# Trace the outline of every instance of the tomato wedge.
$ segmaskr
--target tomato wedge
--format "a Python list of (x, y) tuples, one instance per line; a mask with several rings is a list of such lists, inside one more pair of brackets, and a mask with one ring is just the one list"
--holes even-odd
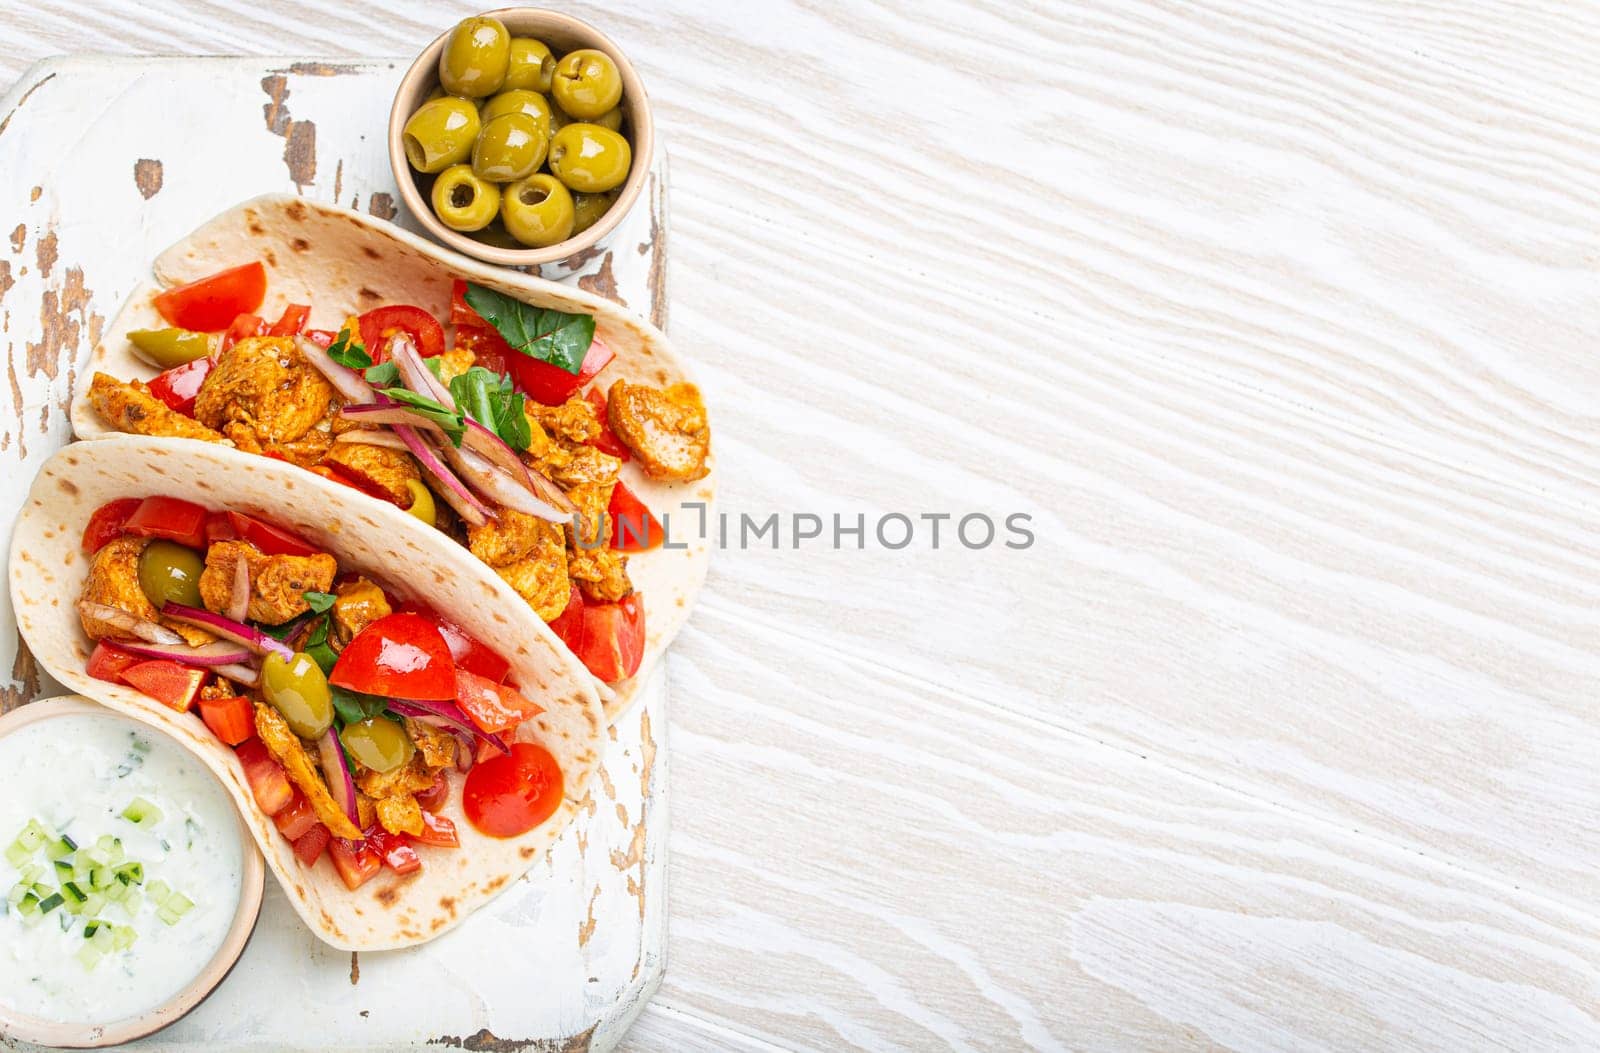
[(87, 664), (86, 671), (89, 676), (96, 679), (113, 683), (122, 683), (122, 673), (130, 667), (146, 660), (141, 657), (133, 654), (106, 640), (100, 640), (96, 644)]
[(358, 323), (362, 341), (374, 362), (386, 361), (388, 339), (397, 333), (407, 333), (423, 358), (438, 355), (444, 351), (443, 329), (433, 315), (419, 307), (408, 305), (386, 305), (359, 316)]
[(534, 703), (509, 686), (496, 683), (462, 668), (456, 668), (457, 691), (456, 700), (461, 708), (480, 730), (493, 734), (512, 730), (526, 720), (543, 712), (543, 708)]
[(310, 832), (318, 823), (315, 811), (308, 798), (296, 790), (290, 804), (273, 817), (274, 824), (287, 840), (296, 841)]
[(175, 412), (188, 416), (193, 416), (196, 398), (202, 385), (215, 365), (215, 361), (207, 356), (169, 368), (150, 380), (148, 384), (151, 394)]
[(485, 835), (504, 838), (519, 836), (534, 828), (554, 814), (562, 800), (563, 774), (555, 758), (539, 744), (518, 741), (512, 745), (510, 754), (499, 754), (479, 763), (467, 774), (463, 791), (463, 807), (468, 820)]
[(411, 835), (413, 840), (417, 843), (435, 847), (458, 847), (460, 842), (456, 827), (452, 820), (438, 815), (426, 809), (423, 813), (424, 832), (418, 835)]
[(462, 279), (454, 279), (452, 285), (452, 290), (449, 321), (451, 325), (480, 328), (491, 328), (489, 323), (466, 303), (464, 297), (467, 283)]
[(185, 666), (168, 658), (138, 662), (122, 670), (121, 677), (124, 682), (174, 710), (185, 712), (191, 708), (208, 676), (205, 670)]
[(430, 608), (415, 601), (406, 601), (399, 606), (397, 610), (418, 614), (433, 622), (445, 639), (456, 665), (496, 683), (503, 682), (509, 672), (510, 664), (506, 659), (471, 636), (457, 624), (439, 615)]
[(242, 314), (235, 318), (223, 335), (218, 346), (219, 353), (228, 349), (240, 340), (265, 335), (266, 325), (263, 319), (253, 314)]
[(273, 336), (292, 336), (300, 334), (308, 318), (310, 309), (309, 305), (289, 304), (278, 320), (268, 327), (266, 335)]
[(569, 399), (608, 365), (615, 355), (597, 336), (589, 347), (578, 374), (572, 374), (559, 367), (507, 348), (505, 361), (515, 386), (536, 401), (546, 405), (559, 405)]
[(168, 497), (155, 496), (145, 498), (124, 525), (124, 533), (140, 537), (164, 538), (192, 548), (203, 549), (206, 541), (205, 527), (208, 514), (203, 507), (190, 502)]
[(403, 699), (443, 701), (455, 699), (457, 669), (448, 647), (438, 628), (431, 620), (415, 613), (399, 612), (379, 619), (358, 633), (342, 651), (329, 677), (330, 683), (359, 692)]
[(576, 585), (571, 585), (568, 604), (557, 618), (548, 623), (549, 627), (570, 650), (577, 653), (582, 637), (584, 601), (581, 592)]
[(332, 838), (328, 846), (331, 858), (337, 871), (349, 890), (354, 891), (378, 874), (383, 865), (382, 857), (366, 841), (350, 841), (340, 838)]
[(227, 511), (212, 514), (207, 518), (205, 532), (207, 541), (232, 540), (247, 540), (265, 555), (309, 556), (318, 554), (319, 550), (288, 531), (239, 512)]
[(238, 315), (252, 313), (260, 307), (266, 293), (266, 275), (263, 265), (258, 261), (229, 269), (165, 291), (154, 297), (154, 305), (169, 324), (180, 328), (203, 332), (223, 331)]
[(127, 521), (143, 502), (141, 498), (123, 498), (110, 501), (96, 509), (85, 528), (82, 537), (82, 548), (89, 553), (95, 553), (106, 544), (122, 535)]
[(318, 823), (302, 836), (293, 842), (293, 850), (296, 857), (303, 866), (312, 867), (319, 859), (331, 840), (331, 834), (323, 824)]
[(267, 816), (272, 817), (291, 804), (295, 791), (285, 771), (269, 753), (259, 739), (252, 738), (238, 746), (236, 752), (257, 805)]
[(241, 696), (232, 696), (219, 699), (199, 699), (199, 710), (203, 721), (221, 741), (231, 746), (238, 746), (255, 735), (253, 706), (249, 699)]
[(593, 675), (604, 682), (610, 683), (633, 676), (641, 664), (645, 638), (645, 614), (637, 593), (633, 594), (616, 603), (584, 603), (581, 638), (573, 650)]
[(614, 487), (607, 511), (612, 518), (612, 531), (610, 548), (625, 552), (647, 551), (661, 545), (665, 539), (665, 530), (648, 508), (622, 481), (618, 480)]
[(617, 437), (609, 425), (607, 409), (607, 395), (597, 386), (590, 389), (584, 396), (594, 408), (601, 432), (588, 444), (625, 462), (630, 461), (632, 457), (631, 451)]
[(413, 873), (421, 869), (423, 863), (405, 834), (390, 833), (379, 829), (367, 837), (367, 843), (382, 859), (385, 864), (397, 873), (403, 875)]

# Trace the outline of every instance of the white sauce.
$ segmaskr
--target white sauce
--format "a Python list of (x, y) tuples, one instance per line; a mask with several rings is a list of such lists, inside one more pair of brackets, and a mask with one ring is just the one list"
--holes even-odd
[[(118, 904), (107, 905), (100, 918), (138, 929), (138, 941), (128, 950), (107, 954), (91, 972), (75, 957), (84, 944), (83, 921), (75, 917), (70, 931), (62, 931), (60, 908), (30, 928), (15, 912), (0, 913), (0, 1001), (16, 1012), (58, 1023), (106, 1024), (136, 1016), (168, 1001), (200, 973), (222, 945), (238, 907), (243, 857), (238, 823), (230, 800), (210, 773), (168, 739), (110, 714), (76, 714), (41, 720), (0, 739), (0, 851), (9, 846), (30, 819), (37, 818), (56, 833), (66, 833), (80, 846), (92, 846), (103, 833), (121, 838), (129, 859), (145, 863), (145, 885), (160, 878), (196, 904), (174, 927), (162, 923), (147, 900), (131, 922)], [(144, 797), (162, 812), (161, 822), (140, 828), (119, 815), (135, 797)], [(0, 856), (0, 911), (20, 872)], [(133, 748), (136, 739), (150, 749), (140, 753)], [(33, 861), (50, 867), (42, 852)]]

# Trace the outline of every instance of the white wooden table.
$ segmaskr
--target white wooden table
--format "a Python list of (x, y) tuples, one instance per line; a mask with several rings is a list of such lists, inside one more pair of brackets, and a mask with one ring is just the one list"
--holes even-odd
[[(636, 1049), (1589, 1049), (1600, 1047), (1600, 497), (1600, 7), (1563, 4), (1095, 0), (1025, 4), (606, 3), (567, 8), (613, 31), (645, 76), (673, 151), (672, 332), (697, 363), (716, 419), (725, 509), (753, 514), (1031, 513), (1038, 541), (1027, 550), (908, 547), (732, 549), (716, 555), (704, 598), (671, 659), (670, 969), (627, 1044)], [(96, 1), (64, 14), (0, 4), (0, 73), (59, 51), (406, 55), (469, 7), (408, 0), (376, 7)]]

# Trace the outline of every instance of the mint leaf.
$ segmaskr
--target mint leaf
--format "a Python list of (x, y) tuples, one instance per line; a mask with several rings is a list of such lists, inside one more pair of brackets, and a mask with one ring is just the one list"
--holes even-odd
[(363, 694), (331, 684), (329, 688), (332, 703), (342, 725), (348, 725), (378, 716), (384, 712), (387, 706), (387, 699), (381, 697)]
[(354, 340), (349, 329), (341, 329), (336, 338), (327, 350), (329, 355), (336, 363), (351, 369), (364, 369), (372, 365), (372, 361), (363, 344)]
[(525, 397), (513, 388), (509, 377), (500, 375), (480, 366), (473, 366), (465, 373), (452, 378), (449, 387), (458, 407), (493, 432), (514, 449), (525, 450), (532, 439), (524, 409)]
[(333, 605), (336, 598), (335, 594), (311, 590), (302, 594), (305, 601), (314, 613), (321, 614), (327, 612)]
[(365, 369), (364, 375), (369, 384), (379, 387), (386, 387), (399, 384), (400, 380), (397, 366), (394, 362), (390, 361), (371, 366)]
[(450, 411), (438, 402), (402, 387), (383, 388), (383, 394), (392, 400), (405, 406), (439, 426), (455, 446), (460, 447), (465, 431), (465, 424), (460, 410)]
[(596, 325), (592, 316), (572, 314), (535, 307), (490, 289), (468, 282), (463, 296), (467, 304), (497, 330), (512, 349), (575, 375), (579, 373), (585, 356), (593, 340)]

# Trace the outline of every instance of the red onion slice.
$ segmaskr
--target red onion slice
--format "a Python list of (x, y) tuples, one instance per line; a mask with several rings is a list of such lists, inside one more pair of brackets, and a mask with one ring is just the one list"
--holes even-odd
[(373, 428), (361, 428), (356, 430), (342, 433), (335, 439), (335, 443), (362, 444), (384, 447), (404, 451), (409, 449), (402, 439), (390, 431)]
[(217, 674), (246, 687), (258, 687), (260, 680), (259, 671), (251, 666), (243, 665), (225, 665), (216, 667), (212, 670)]
[(440, 493), (463, 520), (473, 526), (483, 526), (493, 515), (439, 458), (436, 452), (410, 426), (398, 425), (394, 429), (421, 464), (441, 485)]
[(368, 403), (374, 401), (375, 393), (371, 385), (361, 376), (354, 371), (334, 361), (326, 350), (304, 336), (297, 339), (297, 346), (307, 361), (323, 375), (349, 403)]
[(442, 434), (442, 429), (433, 421), (397, 403), (386, 401), (344, 406), (339, 413), (342, 418), (363, 425), (406, 425), (431, 432)]
[(474, 740), (481, 739), (503, 753), (510, 753), (509, 747), (500, 736), (484, 732), (471, 721), (456, 703), (444, 701), (424, 701), (391, 699), (387, 708), (397, 713), (456, 733), (470, 735)]
[(388, 347), (389, 355), (395, 364), (406, 387), (417, 394), (433, 399), (450, 411), (456, 411), (455, 401), (447, 385), (428, 369), (422, 357), (408, 337), (403, 334), (398, 334), (391, 339)]
[(335, 729), (330, 727), (318, 742), (319, 759), (324, 777), (334, 798), (352, 824), (360, 827), (356, 789), (344, 749)]
[(293, 652), (286, 645), (252, 626), (203, 609), (167, 602), (162, 609), (162, 614), (166, 617), (202, 628), (224, 638), (241, 644), (255, 654), (277, 653), (285, 658), (292, 658)]
[(227, 617), (237, 622), (243, 622), (247, 616), (251, 587), (248, 561), (242, 557), (235, 561), (235, 570), (229, 603), (225, 612)]
[(508, 474), (485, 458), (471, 451), (445, 445), (442, 449), (445, 458), (475, 490), (495, 503), (513, 510), (562, 524), (570, 519), (570, 515), (542, 501)]
[(169, 659), (184, 665), (207, 668), (246, 663), (253, 657), (249, 650), (240, 644), (225, 640), (218, 640), (195, 648), (183, 643), (173, 644), (153, 644), (141, 642), (123, 642), (118, 645), (131, 653), (154, 659)]
[(156, 623), (145, 620), (119, 608), (87, 601), (80, 601), (78, 608), (81, 615), (94, 620), (104, 622), (143, 641), (154, 644), (172, 645), (185, 643), (183, 638), (175, 632)]

